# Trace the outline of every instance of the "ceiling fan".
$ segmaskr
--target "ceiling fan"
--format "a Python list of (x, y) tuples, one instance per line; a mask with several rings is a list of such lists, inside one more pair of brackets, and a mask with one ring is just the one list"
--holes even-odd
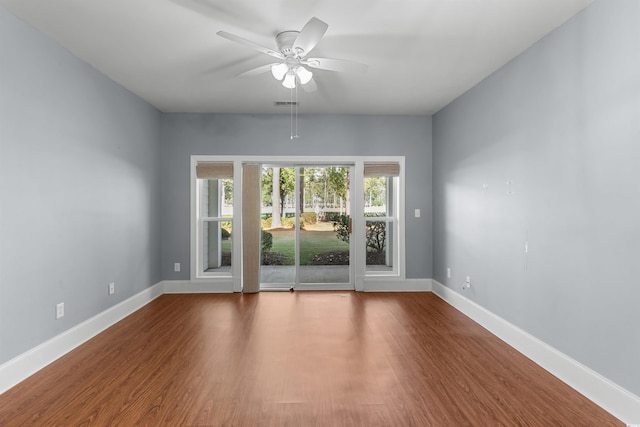
[(271, 71), (272, 75), (287, 88), (292, 89), (296, 87), (298, 83), (305, 85), (312, 81), (313, 73), (307, 67), (315, 69), (343, 72), (353, 72), (364, 73), (367, 69), (366, 65), (351, 61), (338, 59), (308, 57), (309, 53), (314, 49), (328, 29), (328, 24), (313, 16), (304, 26), (301, 31), (288, 30), (278, 33), (275, 38), (277, 49), (272, 49), (235, 35), (224, 31), (218, 31), (217, 35), (278, 59), (280, 61), (252, 69), (239, 74), (238, 77), (248, 77)]

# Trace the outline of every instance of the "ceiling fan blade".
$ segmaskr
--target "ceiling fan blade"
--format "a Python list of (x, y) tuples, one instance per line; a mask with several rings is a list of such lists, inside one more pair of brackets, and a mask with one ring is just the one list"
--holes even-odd
[(224, 31), (218, 31), (216, 34), (221, 37), (234, 42), (244, 45), (257, 51), (275, 57), (279, 59), (284, 59), (284, 57), (281, 53), (251, 41), (235, 35)]
[(304, 57), (316, 46), (327, 30), (328, 24), (314, 17), (312, 17), (305, 25), (300, 32), (294, 43), (292, 48), (294, 52), (300, 52), (300, 56)]
[(368, 67), (367, 65), (352, 61), (326, 58), (309, 58), (301, 62), (303, 64), (313, 68), (341, 72), (366, 73)]
[(236, 77), (240, 77), (242, 78), (247, 77), (251, 77), (271, 71), (271, 67), (274, 65), (278, 65), (280, 63), (273, 63), (254, 68), (236, 75)]

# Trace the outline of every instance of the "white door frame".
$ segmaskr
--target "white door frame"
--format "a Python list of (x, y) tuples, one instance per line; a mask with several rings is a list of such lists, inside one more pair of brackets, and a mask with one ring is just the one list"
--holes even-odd
[[(405, 160), (404, 156), (297, 156), (191, 155), (191, 283), (204, 285), (214, 284), (217, 291), (242, 292), (242, 271), (241, 216), (242, 209), (241, 198), (242, 192), (241, 171), (243, 163), (277, 164), (283, 166), (325, 165), (329, 166), (352, 165), (351, 191), (353, 231), (351, 240), (352, 268), (350, 288), (359, 291), (366, 291), (365, 281), (374, 285), (377, 281), (405, 281), (405, 185), (404, 180)], [(195, 165), (199, 162), (234, 162), (234, 224), (232, 254), (233, 263), (230, 275), (197, 275), (196, 258), (199, 253), (197, 242), (196, 176)], [(364, 197), (360, 197), (364, 192), (364, 162), (398, 162), (400, 166), (400, 178), (398, 210), (397, 209), (399, 246), (396, 253), (398, 267), (393, 275), (370, 273), (366, 272), (365, 224), (364, 213)]]

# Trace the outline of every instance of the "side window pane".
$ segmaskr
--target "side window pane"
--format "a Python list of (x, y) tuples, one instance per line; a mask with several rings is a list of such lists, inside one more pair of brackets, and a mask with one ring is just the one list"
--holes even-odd
[(384, 177), (364, 177), (365, 201), (365, 216), (372, 216), (378, 214), (383, 214), (380, 216), (386, 216), (387, 208), (387, 182), (388, 178)]
[(397, 230), (397, 199), (396, 195), (399, 177), (395, 176), (364, 176), (364, 214), (365, 218), (366, 272), (373, 275), (384, 274), (397, 274), (397, 254), (393, 252), (397, 245), (398, 234)]
[(232, 258), (231, 221), (213, 221), (203, 221), (201, 240), (203, 244), (201, 249), (201, 253), (203, 258), (201, 264), (204, 273), (217, 272), (231, 272)]
[(393, 271), (394, 258), (392, 248), (393, 250), (394, 229), (392, 221), (366, 221), (366, 272), (389, 272)]
[(216, 217), (231, 217), (233, 213), (233, 179), (198, 179), (198, 186), (200, 197), (199, 218)]
[(233, 179), (220, 177), (214, 174), (219, 171), (212, 166), (218, 167), (218, 164), (208, 164), (209, 170), (205, 169), (204, 172), (208, 172), (208, 176), (197, 179), (198, 205), (198, 278), (210, 275), (219, 275), (226, 276), (231, 274), (232, 256), (233, 194)]

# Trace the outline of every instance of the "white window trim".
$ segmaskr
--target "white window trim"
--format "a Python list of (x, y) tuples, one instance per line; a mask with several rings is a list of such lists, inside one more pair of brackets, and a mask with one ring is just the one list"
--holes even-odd
[[(214, 284), (217, 290), (232, 292), (241, 292), (241, 222), (238, 216), (242, 208), (241, 196), (242, 192), (241, 183), (241, 171), (242, 163), (236, 160), (237, 156), (198, 156), (192, 155), (190, 167), (190, 266), (190, 281), (199, 284)], [(234, 192), (233, 196), (234, 202), (232, 218), (233, 229), (232, 234), (232, 260), (231, 273), (221, 272), (200, 273), (200, 260), (201, 254), (199, 246), (201, 241), (199, 222), (215, 220), (228, 220), (228, 218), (220, 217), (207, 217), (199, 218), (199, 207), (196, 168), (197, 163), (208, 161), (233, 162), (234, 166)]]
[[(356, 291), (366, 291), (364, 278), (399, 279), (404, 280), (406, 276), (405, 237), (405, 156), (266, 156), (218, 155), (191, 155), (190, 195), (190, 249), (190, 276), (192, 282), (223, 284), (229, 291), (240, 292), (242, 288), (242, 245), (241, 240), (242, 187), (241, 172), (243, 163), (255, 163), (299, 166), (307, 164), (312, 165), (351, 165), (355, 175), (352, 179), (353, 189), (353, 209), (352, 216), (353, 226), (354, 286)], [(232, 262), (231, 275), (218, 273), (199, 275), (197, 258), (200, 252), (198, 246), (198, 216), (196, 166), (197, 162), (234, 162), (234, 193), (232, 247)], [(393, 272), (366, 272), (365, 218), (364, 213), (364, 197), (360, 197), (364, 192), (364, 162), (398, 162), (400, 166), (398, 185), (398, 196), (397, 217), (389, 217), (397, 227), (398, 238), (394, 240), (394, 252), (395, 256)], [(376, 221), (385, 218), (376, 216)]]

